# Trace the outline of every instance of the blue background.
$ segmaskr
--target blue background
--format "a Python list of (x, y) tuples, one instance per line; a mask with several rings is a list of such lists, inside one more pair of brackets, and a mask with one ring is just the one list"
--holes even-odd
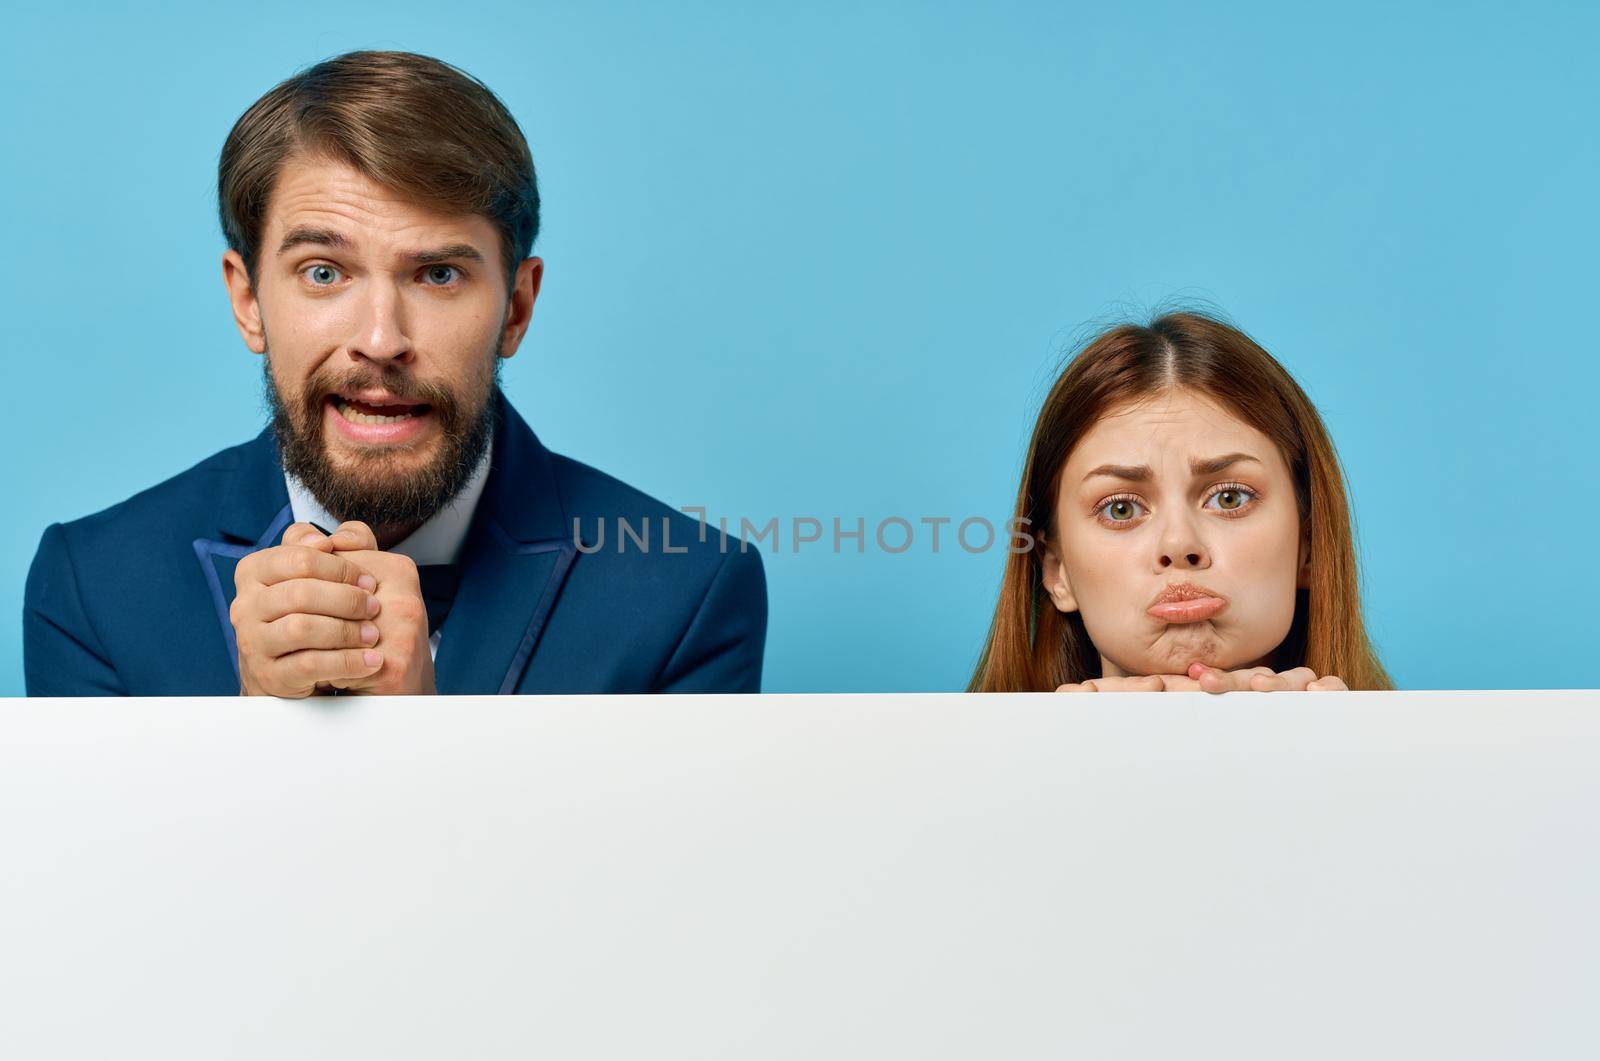
[(768, 691), (947, 690), (964, 686), (990, 618), (1004, 552), (932, 551), (925, 528), (906, 554), (878, 551), (869, 528), (890, 515), (1008, 518), (1030, 423), (1066, 345), (1088, 328), (1178, 297), (1218, 305), (1289, 367), (1324, 413), (1353, 484), (1370, 630), (1402, 687), (1555, 688), (1600, 686), (1600, 656), (1590, 642), (1600, 587), (1600, 509), (1594, 465), (1596, 192), (1600, 17), (1592, 5), (1231, 5), (818, 5), (761, 14), (736, 5), (384, 4), (11, 9), (0, 46), (5, 161), (0, 192), (9, 257), (0, 299), (7, 504), (0, 536), (0, 694), (22, 694), (20, 615), (24, 577), (44, 526), (102, 509), (260, 430), (259, 363), (238, 338), (223, 294), (214, 189), (217, 150), (238, 114), (273, 84), (319, 59), (362, 46), (424, 51), (472, 71), (504, 99), (530, 138), (544, 196), (545, 283), (528, 340), (505, 368), (506, 392), (546, 443), (670, 502), (752, 520), (865, 516), (868, 552), (835, 554), (827, 543), (766, 555), (771, 605), (765, 686)]

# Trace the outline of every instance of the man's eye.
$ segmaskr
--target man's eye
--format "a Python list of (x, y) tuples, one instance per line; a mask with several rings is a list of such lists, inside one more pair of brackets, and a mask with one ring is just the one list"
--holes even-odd
[(337, 278), (340, 271), (331, 266), (323, 264), (316, 264), (302, 271), (314, 286), (330, 286)]
[(428, 268), (424, 274), (431, 286), (447, 286), (454, 281), (459, 271), (456, 267), (447, 265), (433, 265)]

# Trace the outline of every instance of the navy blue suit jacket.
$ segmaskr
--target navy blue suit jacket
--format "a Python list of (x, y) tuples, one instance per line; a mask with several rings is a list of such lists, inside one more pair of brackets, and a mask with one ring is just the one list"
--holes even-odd
[[(707, 527), (696, 520), (589, 466), (548, 451), (497, 389), (500, 408), (489, 473), (460, 554), (462, 581), (442, 633), (434, 665), (438, 693), (759, 692), (766, 624), (766, 589), (759, 548)], [(277, 545), (292, 516), (275, 439), (268, 427), (251, 441), (219, 452), (199, 464), (102, 512), (46, 528), (27, 578), (23, 622), (27, 695), (238, 695), (237, 648), (229, 615), (237, 561), (252, 551)], [(619, 517), (635, 530), (649, 527), (648, 550), (619, 534)]]

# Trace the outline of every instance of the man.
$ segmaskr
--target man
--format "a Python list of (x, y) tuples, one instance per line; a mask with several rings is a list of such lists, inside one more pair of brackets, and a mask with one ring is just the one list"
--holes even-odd
[(411, 53), (355, 52), (322, 63), (276, 87), (239, 118), (220, 155), (218, 182), (225, 284), (241, 337), (262, 362), (271, 422), (258, 436), (98, 514), (46, 528), (27, 580), (23, 621), (28, 695), (258, 695), (697, 691), (759, 691), (766, 622), (765, 582), (760, 553), (590, 467), (546, 450), (499, 389), (500, 360), (514, 355), (530, 322), (543, 265), (531, 252), (540, 208), (531, 156), (518, 125), (487, 87), (447, 64)]

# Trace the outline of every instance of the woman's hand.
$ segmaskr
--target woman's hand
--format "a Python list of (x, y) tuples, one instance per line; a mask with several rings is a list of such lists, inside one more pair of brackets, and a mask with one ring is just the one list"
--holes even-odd
[(1201, 663), (1195, 663), (1189, 668), (1188, 677), (1195, 682), (1194, 687), (1210, 693), (1220, 693), (1228, 691), (1348, 691), (1347, 685), (1336, 675), (1318, 676), (1311, 668), (1301, 667), (1279, 673), (1266, 666), (1230, 671), (1213, 668)]
[(1302, 667), (1279, 673), (1265, 666), (1231, 671), (1212, 668), (1196, 662), (1190, 667), (1188, 675), (1164, 674), (1127, 677), (1104, 677), (1059, 686), (1055, 692), (1123, 692), (1202, 691), (1219, 694), (1228, 691), (1349, 691), (1340, 677), (1332, 675), (1319, 677), (1309, 668)]
[[(1148, 676), (1104, 677), (1091, 679), (1081, 683), (1070, 683), (1059, 686), (1055, 691), (1059, 693), (1066, 692), (1153, 692), (1166, 691), (1166, 680), (1170, 678), (1182, 678), (1176, 675), (1149, 675)], [(1198, 683), (1191, 683), (1198, 690)]]

